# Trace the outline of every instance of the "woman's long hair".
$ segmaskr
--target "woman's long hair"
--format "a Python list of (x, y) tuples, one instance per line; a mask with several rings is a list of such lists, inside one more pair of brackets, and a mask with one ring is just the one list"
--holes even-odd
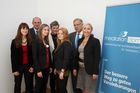
[(63, 42), (67, 41), (69, 42), (70, 41), (69, 38), (68, 30), (65, 28), (61, 28), (58, 30), (61, 30), (63, 35), (63, 41), (62, 43), (60, 39), (59, 40), (57, 36), (57, 46), (56, 51), (57, 49)]
[(22, 46), (22, 38), (21, 29), (26, 29), (24, 28), (28, 29), (28, 34), (26, 36), (28, 45), (29, 44), (30, 45), (32, 41), (29, 30), (29, 27), (27, 23), (21, 23), (18, 28), (16, 37), (15, 38), (15, 42), (16, 48), (18, 48)]
[[(40, 43), (44, 43), (43, 42), (42, 32), (45, 27), (50, 27), (46, 24), (42, 24), (39, 29), (38, 34), (38, 38)], [(44, 37), (44, 40), (47, 45), (49, 42), (48, 37), (49, 33), (48, 35)]]

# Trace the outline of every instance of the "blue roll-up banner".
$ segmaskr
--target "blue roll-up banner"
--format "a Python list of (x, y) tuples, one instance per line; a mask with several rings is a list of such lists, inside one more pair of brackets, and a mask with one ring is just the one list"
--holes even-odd
[(127, 5), (123, 5), (117, 6), (107, 7), (106, 16), (105, 28), (103, 40), (102, 55), (101, 59), (100, 72), (98, 86), (97, 93), (140, 93), (140, 4), (131, 4)]

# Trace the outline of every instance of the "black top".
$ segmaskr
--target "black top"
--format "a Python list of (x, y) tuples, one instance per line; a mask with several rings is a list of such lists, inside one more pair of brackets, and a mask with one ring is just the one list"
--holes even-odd
[[(47, 61), (47, 53), (46, 48), (44, 44), (38, 41), (40, 40), (37, 39), (33, 41), (33, 46), (32, 44), (33, 48), (33, 58), (35, 71), (40, 72), (43, 67), (47, 64), (46, 59)], [(49, 65), (50, 63), (49, 67), (53, 66), (52, 65), (52, 62), (50, 52), (50, 46), (49, 49)]]
[(61, 70), (62, 69), (67, 70), (71, 69), (70, 68), (72, 57), (72, 47), (70, 42), (66, 41), (62, 43), (54, 53), (54, 62), (56, 70)]
[[(86, 71), (89, 75), (98, 74), (99, 70), (99, 66), (100, 56), (100, 50), (101, 52), (100, 44), (99, 40), (93, 37), (93, 36), (92, 34), (89, 38), (89, 41), (88, 39), (87, 43), (84, 48), (84, 59), (85, 69)], [(80, 59), (79, 58), (79, 54), (77, 50), (77, 54), (75, 58), (75, 64), (73, 64), (74, 66), (74, 68), (78, 68), (77, 62), (78, 63)], [(79, 38), (78, 44), (78, 48), (82, 42), (84, 39), (85, 38), (81, 38), (80, 40)]]
[(57, 34), (52, 34), (51, 33), (54, 44), (56, 50), (57, 44)]
[[(23, 59), (23, 53), (22, 46), (18, 48), (16, 48), (15, 40), (16, 39), (12, 40), (11, 47), (11, 57), (12, 71), (13, 72), (19, 71), (19, 70), (23, 64), (22, 65), (23, 61), (22, 63)], [(27, 54), (28, 63), (29, 67), (32, 67), (33, 63), (32, 54), (32, 47), (30, 44), (29, 46), (27, 41)]]

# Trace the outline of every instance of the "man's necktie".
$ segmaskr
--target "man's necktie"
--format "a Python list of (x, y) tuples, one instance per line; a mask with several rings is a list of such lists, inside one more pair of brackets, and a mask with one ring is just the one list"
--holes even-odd
[(38, 30), (36, 30), (36, 36), (38, 34)]
[(75, 48), (77, 49), (79, 37), (79, 34), (77, 34), (77, 36), (75, 44)]

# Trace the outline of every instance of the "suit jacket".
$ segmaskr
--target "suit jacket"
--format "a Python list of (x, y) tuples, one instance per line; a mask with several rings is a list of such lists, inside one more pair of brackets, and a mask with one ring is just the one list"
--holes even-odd
[(69, 70), (70, 68), (70, 66), (72, 58), (72, 47), (70, 42), (66, 41), (62, 43), (54, 53), (54, 58), (53, 56), (54, 60), (55, 67), (57, 70), (66, 69), (64, 70)]
[[(73, 32), (69, 34), (70, 41), (72, 44), (73, 57), (73, 59), (71, 65), (71, 70), (74, 69), (73, 64), (75, 64), (74, 62), (74, 59), (76, 55), (77, 50), (75, 46), (75, 44), (76, 32)], [(78, 62), (77, 64), (75, 65), (78, 65)]]
[[(33, 46), (32, 44), (33, 48), (33, 58), (35, 71), (40, 72), (41, 70), (47, 63), (46, 60), (47, 62), (47, 55), (46, 48), (44, 44), (38, 41), (40, 40), (37, 39), (33, 41)], [(50, 46), (49, 49), (49, 67), (53, 66), (52, 65), (51, 55), (50, 50)]]
[[(69, 37), (72, 44), (72, 46), (75, 52), (77, 49), (75, 47), (75, 41), (77, 32), (73, 32), (69, 34)], [(84, 37), (84, 35), (81, 36)]]
[[(100, 56), (100, 50), (101, 52), (100, 44), (99, 40), (93, 37), (93, 36), (92, 34), (89, 38), (89, 41), (88, 39), (87, 43), (84, 48), (84, 60), (85, 70), (89, 75), (98, 74), (99, 70), (99, 66)], [(77, 54), (75, 59), (75, 63), (77, 62), (78, 63), (79, 61), (79, 54), (77, 50)], [(78, 44), (78, 48), (82, 42), (84, 39), (85, 38), (81, 38), (80, 40), (79, 38)], [(77, 68), (79, 66), (73, 66)], [(78, 65), (76, 64), (74, 64), (76, 65)]]
[[(12, 40), (11, 47), (11, 57), (12, 71), (13, 72), (20, 71), (18, 70), (22, 67), (23, 63), (22, 65), (23, 57), (23, 53), (22, 46), (18, 48), (16, 48), (15, 41), (16, 40)], [(29, 67), (32, 67), (33, 63), (32, 54), (32, 46), (27, 44), (27, 56), (28, 60), (29, 64), (28, 62)]]
[[(77, 50), (75, 46), (76, 33), (78, 32), (72, 32), (69, 36), (70, 40), (72, 44), (73, 54), (73, 60), (71, 65), (71, 69), (74, 69), (73, 64), (79, 65), (78, 64), (78, 62), (75, 63), (74, 59), (75, 59), (77, 52)], [(83, 34), (82, 37), (84, 37)], [(78, 68), (77, 69), (78, 71)]]
[(72, 44), (73, 49), (75, 50), (76, 49), (75, 46), (75, 42), (76, 32), (74, 32), (70, 34), (69, 37)]
[(36, 36), (34, 28), (31, 28), (30, 31), (31, 37), (34, 41), (35, 40), (37, 36)]

